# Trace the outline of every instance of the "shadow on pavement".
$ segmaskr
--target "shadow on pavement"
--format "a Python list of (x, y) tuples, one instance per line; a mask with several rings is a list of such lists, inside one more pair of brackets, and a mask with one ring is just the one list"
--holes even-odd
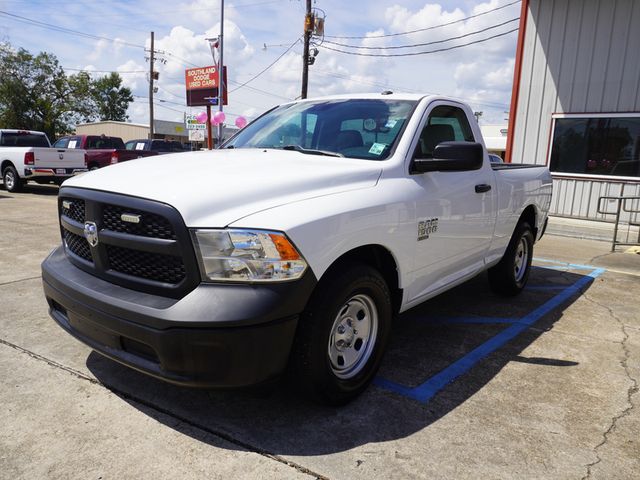
[[(220, 438), (233, 442), (222, 446), (241, 450), (248, 449), (272, 454), (314, 456), (344, 451), (373, 442), (381, 442), (404, 438), (423, 429), (458, 407), (492, 380), (506, 364), (513, 361), (557, 368), (570, 368), (578, 362), (548, 358), (526, 358), (520, 353), (561, 318), (564, 310), (581, 295), (577, 294), (543, 317), (533, 326), (479, 362), (470, 370), (442, 389), (428, 402), (423, 404), (380, 387), (372, 386), (360, 397), (350, 404), (340, 408), (323, 407), (302, 399), (283, 382), (267, 394), (197, 390), (173, 386), (126, 368), (93, 352), (87, 359), (87, 366), (97, 379), (128, 403), (156, 420), (198, 440), (220, 446)], [(417, 386), (507, 327), (503, 324), (456, 323), (456, 319), (515, 319), (522, 318), (554, 297), (558, 290), (575, 284), (583, 275), (544, 268), (532, 269), (529, 288), (516, 298), (499, 297), (490, 292), (484, 274), (401, 315), (395, 323), (391, 343), (378, 376), (408, 386)], [(558, 288), (536, 289), (539, 285)]]
[(18, 195), (25, 194), (34, 194), (39, 195), (54, 196), (58, 195), (59, 188), (57, 185), (49, 184), (45, 184), (41, 185), (33, 183), (28, 183), (22, 187), (20, 191), (15, 193), (6, 192), (4, 184), (0, 183), (2, 186), (2, 190), (4, 193), (0, 195), (0, 198), (11, 198)]

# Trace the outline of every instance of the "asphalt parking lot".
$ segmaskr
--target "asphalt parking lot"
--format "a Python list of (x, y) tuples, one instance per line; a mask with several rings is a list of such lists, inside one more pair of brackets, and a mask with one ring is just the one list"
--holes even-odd
[(527, 290), (514, 300), (492, 295), (483, 275), (402, 315), (395, 324), (390, 348), (374, 385), (354, 402), (343, 408), (326, 408), (305, 402), (280, 384), (273, 393), (215, 392), (175, 387), (147, 377), (93, 353), (58, 327), (48, 315), (40, 280), (40, 261), (60, 242), (56, 214), (56, 187), (29, 186), (19, 195), (0, 190), (0, 405), (0, 478), (311, 478), (352, 479), (357, 478), (640, 479), (640, 299), (640, 254), (609, 252), (609, 243), (547, 235), (536, 247), (534, 267)]

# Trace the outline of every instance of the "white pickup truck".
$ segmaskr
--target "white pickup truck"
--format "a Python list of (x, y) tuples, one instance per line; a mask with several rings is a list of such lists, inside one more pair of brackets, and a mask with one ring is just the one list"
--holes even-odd
[(36, 131), (9, 129), (0, 129), (0, 170), (5, 188), (10, 192), (16, 192), (20, 190), (24, 183), (30, 180), (41, 184), (48, 183), (60, 184), (66, 179), (74, 175), (87, 171), (85, 155), (85, 150), (53, 149), (45, 133)]
[(59, 214), (63, 242), (42, 264), (44, 290), (53, 319), (66, 331), (102, 354), (145, 373), (177, 384), (213, 387), (241, 387), (270, 381), (287, 371), (313, 399), (333, 404), (348, 402), (367, 387), (382, 360), (394, 316), (488, 269), (491, 288), (506, 295), (518, 294), (527, 282), (535, 242), (544, 234), (551, 197), (551, 177), (546, 167), (490, 163), (474, 115), (468, 106), (450, 98), (388, 93), (331, 97), (284, 104), (264, 114), (215, 151), (170, 155), (121, 164), (66, 181), (59, 194)]

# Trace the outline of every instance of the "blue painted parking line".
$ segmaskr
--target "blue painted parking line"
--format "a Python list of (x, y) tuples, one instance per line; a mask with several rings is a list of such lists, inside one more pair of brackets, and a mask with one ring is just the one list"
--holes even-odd
[(527, 290), (542, 291), (552, 291), (561, 290), (567, 287), (567, 285), (536, 285), (532, 286), (527, 286)]
[(513, 318), (485, 317), (474, 316), (462, 317), (421, 317), (413, 316), (411, 317), (405, 317), (405, 320), (424, 321), (435, 324), (511, 324), (519, 321), (519, 319)]
[[(503, 346), (570, 298), (605, 272), (605, 269), (581, 265), (565, 264), (542, 259), (543, 262), (560, 264), (572, 269), (585, 270), (591, 271), (572, 284), (565, 287), (552, 298), (525, 316), (512, 322), (504, 322), (505, 319), (494, 319), (494, 323), (513, 323), (509, 327), (482, 344), (440, 372), (416, 387), (410, 387), (379, 377), (373, 381), (376, 385), (396, 393), (413, 399), (422, 403), (427, 403), (442, 389), (457, 378), (467, 372), (483, 359)], [(478, 322), (470, 322), (471, 317), (464, 317), (460, 323), (490, 323), (488, 318), (479, 317), (484, 321)], [(454, 318), (451, 323), (456, 323)]]

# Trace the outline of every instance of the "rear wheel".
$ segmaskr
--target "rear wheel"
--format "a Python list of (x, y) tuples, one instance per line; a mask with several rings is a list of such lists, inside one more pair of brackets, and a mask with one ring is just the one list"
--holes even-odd
[(503, 257), (499, 263), (493, 267), (489, 269), (489, 280), (491, 289), (495, 292), (503, 295), (514, 296), (521, 292), (524, 288), (527, 282), (529, 276), (533, 254), (534, 236), (530, 225), (526, 222), (520, 222), (517, 226)]
[(10, 192), (18, 192), (22, 187), (23, 183), (19, 176), (15, 168), (11, 164), (4, 169), (3, 174), (3, 180), (6, 190)]
[(332, 405), (347, 403), (365, 390), (379, 367), (389, 336), (392, 314), (390, 294), (387, 285), (378, 271), (365, 265), (350, 265), (339, 271), (334, 270), (328, 278), (324, 278), (318, 286), (307, 309), (300, 319), (290, 365), (295, 381), (313, 400)]

